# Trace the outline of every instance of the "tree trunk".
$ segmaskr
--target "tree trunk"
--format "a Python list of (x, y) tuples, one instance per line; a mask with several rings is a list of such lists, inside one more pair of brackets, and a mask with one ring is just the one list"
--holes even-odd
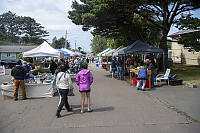
[(165, 71), (168, 66), (168, 54), (167, 41), (167, 37), (169, 30), (170, 29), (165, 30), (167, 29), (163, 29), (162, 33), (162, 37), (160, 42), (159, 47), (160, 48), (164, 50), (163, 57), (162, 70)]

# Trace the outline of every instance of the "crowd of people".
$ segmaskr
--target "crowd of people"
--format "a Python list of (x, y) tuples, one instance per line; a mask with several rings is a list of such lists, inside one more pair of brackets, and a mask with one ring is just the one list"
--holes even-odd
[(125, 75), (127, 70), (131, 65), (137, 68), (138, 66), (140, 67), (140, 71), (139, 71), (137, 79), (138, 79), (137, 86), (138, 89), (145, 90), (144, 87), (146, 83), (146, 80), (148, 80), (147, 70), (151, 70), (151, 87), (154, 87), (154, 80), (153, 80), (156, 74), (155, 63), (153, 59), (151, 59), (147, 58), (144, 62), (139, 62), (135, 60), (133, 60), (129, 57), (128, 56), (125, 62), (123, 58), (124, 57), (113, 57), (111, 63), (112, 78), (116, 77), (115, 76), (115, 72), (117, 71), (117, 75), (116, 75), (118, 79), (122, 79), (122, 75)]
[[(81, 94), (81, 113), (84, 113), (84, 111), (85, 95), (87, 98), (88, 112), (89, 112), (93, 111), (90, 105), (90, 90), (91, 92), (90, 86), (93, 82), (93, 78), (92, 74), (88, 68), (88, 63), (90, 63), (90, 61), (88, 58), (84, 58), (80, 59), (81, 58), (77, 58), (74, 60), (66, 60), (62, 59), (58, 60), (57, 59), (53, 60), (53, 58), (50, 62), (50, 70), (51, 72), (55, 77), (56, 88), (60, 97), (60, 99), (56, 113), (57, 118), (61, 117), (61, 111), (64, 105), (67, 111), (72, 111), (72, 109), (69, 104), (68, 101), (68, 94), (70, 89), (73, 88), (72, 83), (72, 81), (70, 75), (72, 74), (76, 74), (76, 83), (79, 87), (79, 91)], [(22, 62), (23, 61), (19, 60), (16, 65), (11, 71), (11, 75), (13, 76), (14, 80), (14, 101), (18, 100), (18, 88), (20, 87), (22, 90), (22, 99), (25, 100), (26, 98), (25, 83), (24, 81), (29, 79), (30, 77), (30, 72), (31, 68), (27, 63), (27, 62), (22, 63)], [(47, 60), (45, 60), (44, 67), (46, 66), (47, 68)]]

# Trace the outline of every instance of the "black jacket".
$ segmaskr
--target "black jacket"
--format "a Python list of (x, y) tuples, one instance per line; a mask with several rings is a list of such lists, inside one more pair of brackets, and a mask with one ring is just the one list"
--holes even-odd
[(26, 72), (24, 67), (19, 65), (16, 65), (11, 71), (11, 75), (13, 76), (15, 80), (24, 80), (24, 76), (26, 75)]

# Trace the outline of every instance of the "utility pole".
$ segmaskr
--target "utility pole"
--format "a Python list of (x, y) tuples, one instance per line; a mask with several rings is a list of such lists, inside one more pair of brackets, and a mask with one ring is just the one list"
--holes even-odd
[(75, 52), (76, 50), (76, 39), (75, 41)]
[(65, 48), (67, 48), (67, 34), (68, 34), (66, 29), (65, 40)]

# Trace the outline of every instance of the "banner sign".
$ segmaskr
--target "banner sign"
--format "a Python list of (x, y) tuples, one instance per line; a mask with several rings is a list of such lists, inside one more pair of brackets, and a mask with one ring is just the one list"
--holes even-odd
[(5, 75), (5, 67), (4, 66), (0, 66), (0, 75)]

